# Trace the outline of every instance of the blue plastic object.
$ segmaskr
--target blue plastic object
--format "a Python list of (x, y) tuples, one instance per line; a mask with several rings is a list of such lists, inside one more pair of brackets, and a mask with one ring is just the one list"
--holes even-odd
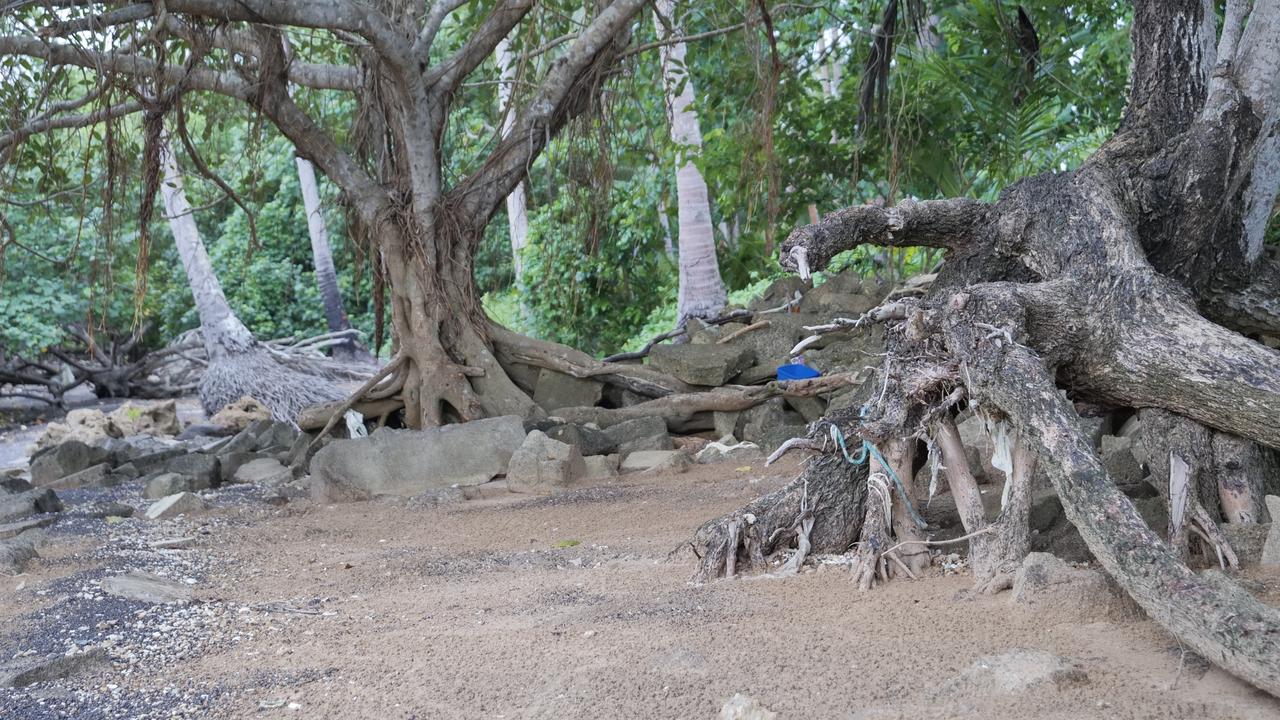
[(802, 380), (815, 378), (821, 376), (820, 371), (803, 364), (787, 364), (778, 366), (776, 376), (778, 380)]

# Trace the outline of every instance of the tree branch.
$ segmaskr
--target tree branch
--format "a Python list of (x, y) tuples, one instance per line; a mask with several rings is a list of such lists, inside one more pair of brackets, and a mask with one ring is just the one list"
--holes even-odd
[[(485, 19), (471, 35), (465, 44), (451, 55), (429, 70), (424, 77), (425, 84), (434, 92), (445, 95), (452, 94), (467, 76), (492, 54), (497, 46), (525, 16), (533, 6), (535, 0), (503, 0)], [(426, 58), (419, 58), (421, 63)]]
[(60, 129), (83, 128), (116, 118), (142, 111), (142, 103), (135, 101), (127, 101), (88, 113), (37, 118), (10, 132), (0, 136), (0, 153), (23, 142), (32, 135)]
[(580, 34), (568, 50), (550, 69), (533, 97), (518, 115), (509, 132), (479, 170), (449, 194), (451, 201), (461, 204), (464, 216), (477, 223), (485, 223), (525, 175), (528, 166), (542, 150), (549, 138), (575, 114), (584, 110), (596, 91), (606, 69), (615, 62), (621, 38), (627, 37), (625, 30), (647, 0), (612, 0)]
[(991, 219), (988, 204), (968, 199), (918, 201), (906, 200), (893, 207), (867, 205), (850, 207), (828, 214), (820, 223), (796, 228), (782, 245), (781, 264), (789, 270), (800, 270), (796, 251), (802, 249), (810, 269), (821, 270), (837, 254), (864, 244), (892, 247), (923, 246), (956, 249), (973, 243), (988, 232)]

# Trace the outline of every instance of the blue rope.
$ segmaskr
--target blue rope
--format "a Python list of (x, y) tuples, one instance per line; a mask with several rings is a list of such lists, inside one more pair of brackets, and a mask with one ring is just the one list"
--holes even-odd
[[(885, 470), (897, 487), (910, 516), (917, 527), (922, 530), (927, 529), (927, 524), (915, 510), (910, 500), (904, 485), (891, 466), (884, 458), (872, 442), (863, 439), (862, 447), (858, 455), (854, 457), (848, 452), (845, 438), (842, 431), (832, 422), (830, 434), (832, 438), (837, 444), (845, 460), (852, 465), (861, 465), (867, 462), (869, 457), (873, 457)], [(865, 417), (866, 409), (865, 405), (861, 414)]]

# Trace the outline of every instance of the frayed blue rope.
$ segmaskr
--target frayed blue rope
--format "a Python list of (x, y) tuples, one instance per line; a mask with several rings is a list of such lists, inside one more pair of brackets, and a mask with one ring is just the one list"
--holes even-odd
[[(831, 437), (836, 443), (846, 461), (853, 465), (861, 465), (867, 462), (869, 457), (873, 457), (885, 470), (895, 484), (914, 523), (921, 530), (927, 529), (927, 524), (915, 510), (910, 500), (905, 487), (891, 466), (883, 457), (874, 444), (867, 440), (863, 440), (862, 447), (859, 453), (856, 457), (850, 455), (847, 449), (845, 437), (840, 429), (832, 422), (830, 433)], [(865, 405), (861, 415), (865, 416), (866, 410)]]

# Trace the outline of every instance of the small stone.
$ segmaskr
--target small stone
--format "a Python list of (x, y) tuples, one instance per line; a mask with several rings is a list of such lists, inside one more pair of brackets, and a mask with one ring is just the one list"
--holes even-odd
[(287, 481), (292, 477), (289, 469), (283, 466), (278, 460), (270, 458), (259, 458), (251, 461), (243, 465), (235, 471), (233, 482), (248, 484), (270, 484)]
[(179, 515), (196, 513), (202, 511), (206, 508), (206, 504), (200, 497), (189, 492), (183, 492), (160, 499), (150, 506), (144, 515), (151, 520), (174, 518)]
[(1034, 552), (1028, 554), (1015, 576), (1011, 600), (1015, 604), (1037, 605), (1050, 608), (1057, 612), (1074, 614), (1083, 619), (1118, 617), (1136, 614), (1135, 605), (1105, 574), (1096, 570), (1072, 567), (1051, 554)]
[(777, 718), (777, 714), (766, 709), (755, 699), (740, 693), (735, 693), (722, 707), (720, 713), (720, 720), (773, 720)]
[(595, 630), (588, 630), (583, 633), (583, 638), (589, 639), (594, 637), (597, 634)]

